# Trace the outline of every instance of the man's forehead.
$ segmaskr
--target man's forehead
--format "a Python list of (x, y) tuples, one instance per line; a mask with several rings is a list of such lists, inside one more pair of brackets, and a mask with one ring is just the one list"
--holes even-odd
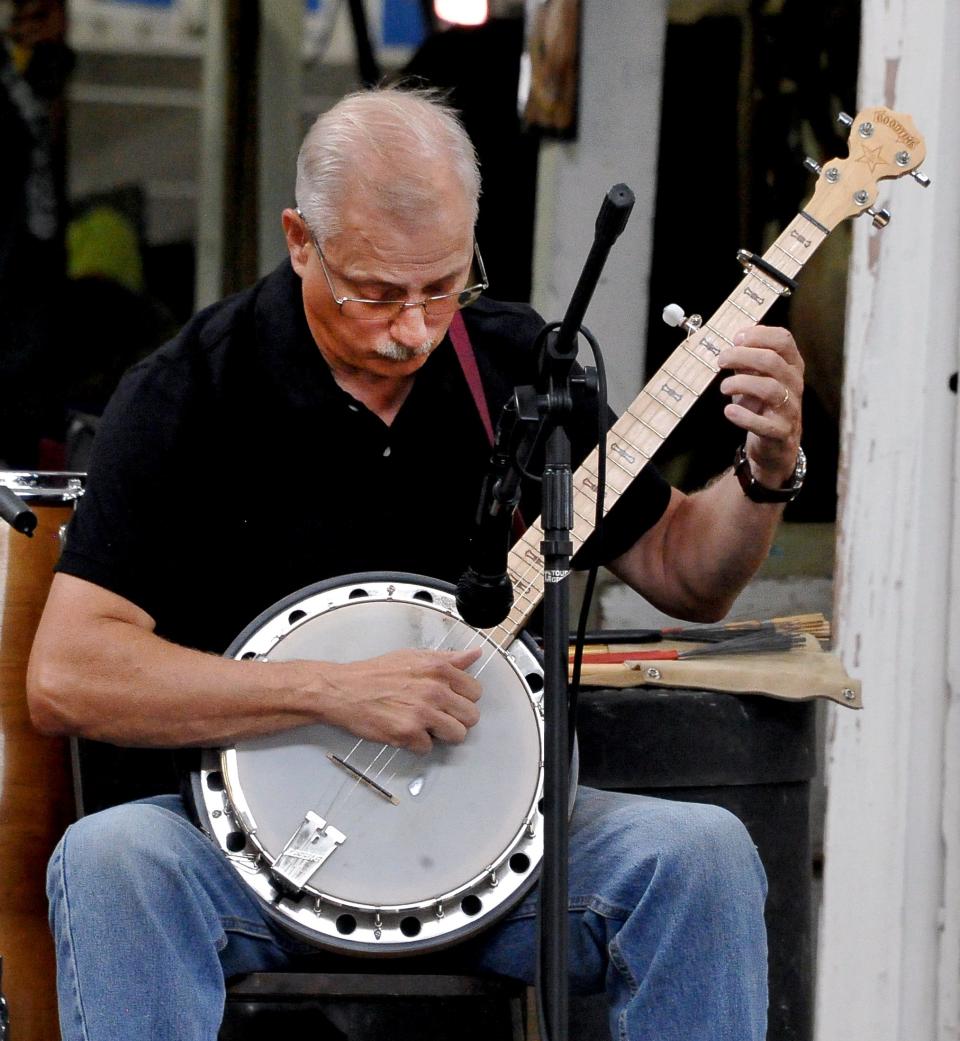
[(446, 220), (426, 214), (421, 221), (401, 222), (380, 217), (367, 221), (348, 220), (337, 233), (329, 238), (325, 247), (325, 255), (341, 267), (371, 273), (396, 269), (400, 271), (411, 268), (450, 268), (451, 272), (472, 257), (473, 231), (469, 219)]

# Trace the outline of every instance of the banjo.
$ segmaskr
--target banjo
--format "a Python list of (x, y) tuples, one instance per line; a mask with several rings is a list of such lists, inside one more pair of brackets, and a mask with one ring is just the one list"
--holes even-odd
[[(269, 662), (293, 660), (355, 661), (410, 647), (444, 650), (483, 647), (483, 653), (470, 671), (483, 683), (482, 717), (460, 746), (437, 743), (427, 756), (361, 739), (340, 728), (317, 723), (239, 742), (231, 747), (204, 750), (191, 782), (200, 822), (274, 920), (303, 939), (340, 952), (389, 955), (416, 953), (458, 942), (487, 927), (520, 900), (536, 881), (543, 851), (542, 815), (544, 739), (543, 671), (535, 646), (522, 628), (543, 596), (542, 527), (535, 521), (512, 547), (507, 564), (516, 599), (506, 620), (487, 630), (472, 629), (458, 615), (453, 587), (424, 577), (398, 573), (358, 574), (321, 582), (291, 594), (256, 618), (225, 652), (231, 658)], [(915, 170), (925, 158), (924, 144), (908, 116), (870, 107), (851, 120), (850, 157), (816, 167), (819, 177), (813, 198), (761, 257), (742, 250), (737, 254), (745, 272), (737, 287), (709, 319), (664, 313), (688, 334), (607, 434), (604, 513), (611, 508), (720, 371), (716, 359), (738, 330), (759, 322), (777, 299), (790, 293), (803, 266), (835, 226), (846, 218), (866, 211), (881, 228), (890, 216), (873, 208), (878, 180), (911, 173), (922, 185), (930, 182)], [(578, 549), (592, 532), (598, 491), (598, 447), (574, 473), (572, 542)]]

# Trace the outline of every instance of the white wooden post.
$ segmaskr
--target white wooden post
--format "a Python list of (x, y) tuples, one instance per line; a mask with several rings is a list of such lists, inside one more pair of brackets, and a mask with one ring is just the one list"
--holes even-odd
[[(960, 1039), (960, 785), (960, 643), (960, 518), (960, 420), (955, 430), (954, 465), (954, 495), (952, 537), (952, 558), (950, 564), (950, 600), (947, 613), (948, 629), (947, 679), (948, 683), (947, 721), (944, 732), (945, 784), (943, 807), (944, 877), (944, 913), (938, 977), (938, 1038), (942, 1041)], [(955, 371), (960, 368), (960, 330), (958, 328)]]
[(960, 5), (954, 0), (864, 0), (859, 102), (911, 113), (929, 151), (924, 170), (935, 182), (925, 191), (906, 178), (882, 191), (895, 219), (879, 234), (862, 219), (855, 233), (848, 310), (836, 610), (839, 651), (848, 670), (864, 681), (863, 714), (834, 713), (829, 743), (824, 895), (820, 937), (816, 1037), (821, 1041), (956, 1041), (960, 1036), (960, 820), (958, 641), (960, 634), (960, 538), (958, 398), (947, 384), (958, 363), (960, 300), (960, 139), (956, 127), (960, 80), (956, 58), (960, 37)]

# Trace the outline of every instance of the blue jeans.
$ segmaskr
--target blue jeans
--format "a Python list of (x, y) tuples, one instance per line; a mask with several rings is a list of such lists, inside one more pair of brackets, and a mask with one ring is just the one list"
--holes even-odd
[[(607, 991), (611, 1036), (618, 1041), (763, 1041), (766, 1021), (766, 940), (763, 917), (766, 882), (756, 851), (740, 821), (718, 808), (580, 788), (570, 831), (570, 940), (571, 988), (580, 993)], [(51, 925), (57, 950), (62, 1041), (214, 1041), (223, 1015), (226, 977), (251, 971), (284, 969), (308, 947), (273, 925), (217, 848), (189, 822), (178, 797), (165, 796), (92, 814), (70, 827), (51, 859), (48, 875)], [(461, 949), (467, 967), (532, 981), (534, 975), (536, 890), (503, 920)]]

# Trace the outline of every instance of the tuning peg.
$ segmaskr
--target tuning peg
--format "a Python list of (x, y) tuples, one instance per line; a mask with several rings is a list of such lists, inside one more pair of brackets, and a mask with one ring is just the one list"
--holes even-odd
[(917, 183), (926, 188), (930, 186), (931, 182), (930, 178), (918, 171), (911, 171), (911, 175)]
[(872, 207), (868, 207), (865, 212), (872, 217), (872, 222), (874, 227), (880, 229), (884, 228), (889, 224), (892, 217), (889, 211), (884, 208), (875, 211)]
[(819, 175), (822, 171), (822, 166), (810, 157), (806, 157), (803, 162), (804, 168), (813, 173)]
[(662, 313), (662, 320), (671, 327), (679, 327), (684, 329), (690, 334), (701, 328), (703, 320), (701, 316), (697, 314), (687, 317), (680, 305), (673, 303), (666, 306)]
[[(865, 139), (872, 138), (876, 129), (873, 123), (867, 120), (858, 125), (857, 129), (860, 136)], [(838, 114), (837, 121), (846, 127), (852, 127), (854, 120), (848, 113), (842, 112)]]

